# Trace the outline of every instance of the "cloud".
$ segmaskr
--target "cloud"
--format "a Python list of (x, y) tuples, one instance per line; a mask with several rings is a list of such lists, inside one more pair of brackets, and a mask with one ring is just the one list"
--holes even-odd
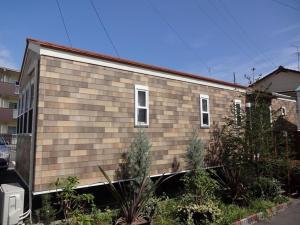
[(11, 53), (8, 49), (1, 45), (0, 46), (0, 66), (3, 67), (12, 68), (16, 68), (15, 64), (12, 58)]

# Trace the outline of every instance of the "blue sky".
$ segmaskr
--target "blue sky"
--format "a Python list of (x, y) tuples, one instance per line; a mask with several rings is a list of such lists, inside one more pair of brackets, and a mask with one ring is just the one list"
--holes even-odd
[[(295, 69), (297, 68), (296, 48), (292, 45), (300, 45), (300, 0), (173, 0), (92, 0), (99, 11), (109, 33), (119, 52), (121, 57), (146, 63), (198, 74), (228, 81), (233, 81), (233, 72), (235, 72), (238, 82), (245, 83), (244, 74), (251, 74), (251, 68), (256, 68), (255, 74), (266, 74), (280, 65)], [(64, 45), (69, 45), (55, 0), (28, 0), (24, 1), (14, 0), (5, 0), (1, 2), (0, 25), (0, 66), (20, 68), (25, 46), (25, 38), (31, 37)], [(94, 51), (111, 55), (115, 54), (88, 0), (59, 0), (73, 46), (74, 47)], [(148, 2), (154, 5), (155, 9)]]

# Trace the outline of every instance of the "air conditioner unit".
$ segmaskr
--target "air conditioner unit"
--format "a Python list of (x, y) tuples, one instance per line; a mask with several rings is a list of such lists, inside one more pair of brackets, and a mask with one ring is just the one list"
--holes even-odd
[(13, 183), (9, 184), (2, 184), (0, 187), (0, 224), (3, 225), (14, 225), (18, 224), (20, 216), (23, 214), (24, 202), (24, 189), (17, 183)]

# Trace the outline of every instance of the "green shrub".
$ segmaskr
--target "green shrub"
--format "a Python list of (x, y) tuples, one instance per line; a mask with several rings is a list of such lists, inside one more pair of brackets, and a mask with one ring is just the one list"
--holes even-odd
[(204, 160), (205, 156), (204, 147), (202, 143), (200, 137), (199, 139), (198, 134), (196, 128), (193, 132), (188, 144), (186, 152), (186, 159), (188, 167), (191, 170), (198, 170), (204, 167)]
[[(69, 224), (69, 221), (73, 215), (75, 213), (80, 215), (91, 211), (90, 209), (91, 209), (94, 204), (93, 199), (94, 201), (94, 196), (91, 194), (78, 194), (75, 189), (76, 187), (79, 183), (79, 178), (77, 177), (70, 176), (64, 179), (58, 179), (55, 183), (56, 189), (62, 189), (56, 193), (57, 203), (61, 208), (59, 209), (63, 212), (65, 221)], [(84, 215), (82, 219), (87, 219)]]
[(266, 200), (273, 199), (278, 196), (279, 196), (282, 190), (280, 184), (276, 179), (265, 177), (259, 177), (251, 184), (249, 188), (250, 194), (252, 197)]
[(206, 171), (202, 169), (197, 169), (197, 170), (187, 173), (182, 179), (184, 183), (185, 190), (190, 197), (192, 197), (195, 203), (200, 204), (205, 202), (211, 199), (215, 199), (215, 194), (216, 192), (219, 188), (218, 184), (216, 180), (212, 179)]
[(43, 195), (42, 198), (42, 206), (40, 210), (39, 211), (40, 215), (40, 219), (42, 220), (45, 225), (48, 225), (55, 220), (56, 212), (56, 210), (52, 207), (51, 200), (51, 196), (49, 195)]
[(275, 205), (276, 204), (271, 201), (267, 200), (263, 200), (257, 199), (259, 200), (255, 200), (251, 201), (249, 207), (254, 213), (263, 212), (266, 217), (266, 210), (275, 206)]
[(177, 217), (177, 210), (179, 203), (179, 201), (175, 199), (168, 199), (168, 198), (159, 202), (158, 201), (157, 209), (155, 212), (154, 217), (153, 215), (152, 225), (176, 225), (180, 224), (180, 223)]
[(178, 207), (178, 216), (181, 222), (188, 225), (204, 225), (214, 223), (218, 223), (218, 222), (221, 218), (222, 212), (217, 203), (215, 202), (210, 200), (200, 205), (201, 204), (198, 204), (192, 203), (184, 205)]
[(237, 205), (233, 204), (228, 205), (222, 204), (221, 207), (222, 213), (222, 217), (218, 223), (216, 224), (225, 225), (230, 225), (234, 223), (236, 221), (244, 218), (250, 215), (251, 213), (250, 209), (248, 208), (241, 207)]
[(279, 196), (276, 196), (273, 200), (274, 203), (278, 204), (285, 203), (289, 202), (290, 199), (286, 196), (282, 195), (277, 195)]
[(70, 220), (72, 225), (111, 225), (113, 222), (113, 211), (109, 210), (102, 211), (95, 209), (92, 210), (94, 211), (90, 214), (88, 214), (82, 213), (78, 211), (74, 212), (71, 219)]

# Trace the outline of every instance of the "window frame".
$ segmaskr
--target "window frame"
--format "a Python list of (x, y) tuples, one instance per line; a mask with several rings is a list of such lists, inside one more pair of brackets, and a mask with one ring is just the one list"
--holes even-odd
[[(148, 86), (139, 85), (135, 85), (135, 126), (142, 127), (148, 127), (149, 125), (149, 90)], [(138, 121), (138, 110), (141, 109), (146, 109), (146, 123)], [(140, 92), (145, 92), (145, 106), (139, 106), (138, 103), (138, 93)]]
[[(235, 99), (234, 102), (234, 117), (236, 126), (242, 126), (240, 125), (242, 124), (238, 124), (238, 120), (237, 109), (236, 105), (239, 105), (240, 108), (239, 115), (241, 119), (241, 115), (242, 101), (239, 99)], [(239, 122), (241, 123), (241, 121)]]
[[(209, 96), (204, 94), (200, 94), (200, 117), (201, 121), (200, 122), (201, 128), (209, 128), (210, 126), (210, 109)], [(203, 109), (202, 99), (203, 101), (204, 99), (207, 100), (207, 109), (205, 112)], [(208, 124), (204, 124), (203, 121), (203, 114), (207, 114), (208, 116)]]

